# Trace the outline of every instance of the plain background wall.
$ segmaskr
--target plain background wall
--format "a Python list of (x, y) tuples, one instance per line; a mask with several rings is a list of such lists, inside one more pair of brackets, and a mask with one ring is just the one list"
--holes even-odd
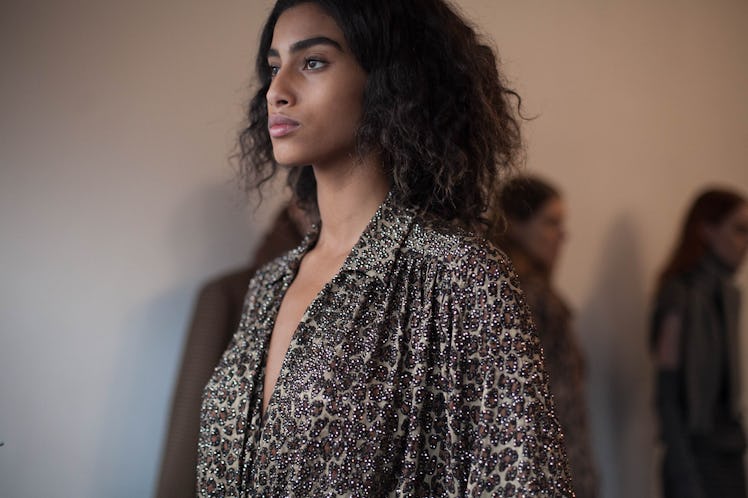
[[(194, 294), (204, 279), (246, 262), (278, 201), (270, 200), (254, 215), (235, 187), (229, 158), (246, 99), (258, 31), (270, 1), (183, 1), (3, 0), (0, 7), (0, 442), (0, 497), (148, 497), (153, 490), (177, 363)], [(668, 252), (687, 204), (702, 185), (718, 182), (748, 191), (748, 4), (741, 1), (528, 1), (462, 0), (462, 9), (496, 41), (510, 79), (523, 96), (526, 113), (538, 117), (526, 125), (528, 168), (556, 182), (567, 196), (569, 239), (556, 281), (575, 309), (579, 333), (589, 357), (589, 390), (595, 442), (606, 497), (648, 496), (655, 485), (655, 431), (650, 409), (651, 369), (646, 350), (646, 317), (654, 273)], [(745, 270), (737, 278), (745, 289), (748, 280)]]

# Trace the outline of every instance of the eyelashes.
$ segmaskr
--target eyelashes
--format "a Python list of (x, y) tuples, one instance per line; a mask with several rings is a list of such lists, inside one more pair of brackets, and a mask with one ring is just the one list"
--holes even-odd
[[(310, 56), (304, 58), (301, 68), (302, 71), (307, 71), (314, 72), (319, 71), (325, 68), (329, 63), (328, 61), (324, 59), (317, 56)], [(271, 79), (275, 77), (279, 73), (281, 66), (277, 64), (268, 63), (268, 67), (269, 73)]]
[(304, 64), (303, 69), (306, 70), (315, 71), (319, 70), (323, 68), (328, 64), (327, 61), (317, 57), (309, 57), (304, 59)]

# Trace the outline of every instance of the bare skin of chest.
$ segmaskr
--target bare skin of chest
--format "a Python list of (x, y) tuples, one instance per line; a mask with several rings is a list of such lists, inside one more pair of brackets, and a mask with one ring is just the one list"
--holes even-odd
[(287, 290), (281, 303), (271, 336), (266, 360), (263, 390), (263, 413), (265, 412), (279, 376), (282, 364), (292, 338), (299, 324), (310, 304), (323, 288), (334, 276), (339, 270), (345, 260), (346, 254), (332, 256), (321, 254), (317, 249), (311, 249), (302, 260), (297, 275)]

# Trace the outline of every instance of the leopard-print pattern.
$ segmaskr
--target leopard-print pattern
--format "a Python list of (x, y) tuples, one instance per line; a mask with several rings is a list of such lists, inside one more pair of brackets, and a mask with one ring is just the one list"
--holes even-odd
[(503, 253), (481, 239), (420, 217), (398, 205), (391, 194), (379, 209), (341, 269), (310, 305), (293, 337), (265, 415), (261, 413), (264, 361), (269, 338), (280, 303), (298, 268), (301, 258), (317, 239), (314, 231), (299, 248), (262, 269), (251, 282), (240, 327), (204, 391), (198, 461), (198, 495), (204, 497), (345, 497), (572, 496), (561, 433), (553, 409), (543, 371), (541, 351), (513, 271)]
[(544, 353), (544, 362), (558, 420), (564, 433), (573, 486), (577, 498), (595, 498), (600, 496), (598, 474), (592, 449), (586, 393), (585, 357), (572, 326), (572, 315), (570, 309), (552, 285), (548, 274), (531, 261), (523, 251), (510, 246), (508, 253), (519, 276), (521, 286), (533, 318)]

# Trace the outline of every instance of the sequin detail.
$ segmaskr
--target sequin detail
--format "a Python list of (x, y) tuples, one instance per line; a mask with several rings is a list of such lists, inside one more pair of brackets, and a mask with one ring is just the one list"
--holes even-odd
[(514, 274), (505, 256), (484, 240), (418, 215), (398, 205), (390, 194), (375, 215), (337, 275), (323, 289), (307, 310), (290, 344), (264, 418), (261, 412), (264, 357), (281, 299), (293, 279), (303, 256), (317, 238), (313, 231), (301, 246), (258, 272), (250, 285), (240, 326), (204, 391), (198, 457), (198, 496), (205, 497), (351, 497), (572, 496), (561, 433), (553, 411), (543, 371), (540, 347)]

